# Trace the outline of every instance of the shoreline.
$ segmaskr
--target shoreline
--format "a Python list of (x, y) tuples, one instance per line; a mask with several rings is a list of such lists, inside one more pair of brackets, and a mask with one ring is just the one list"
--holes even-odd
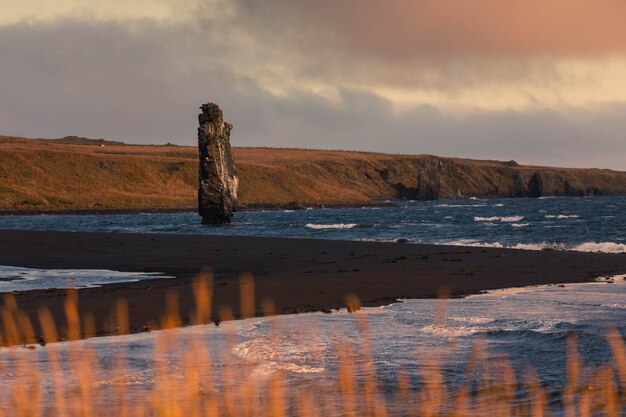
[[(0, 209), (0, 216), (27, 216), (50, 215), (116, 215), (139, 214), (172, 213), (197, 213), (197, 207), (191, 206), (184, 206), (180, 207), (150, 207), (106, 208), (44, 209)], [(312, 208), (350, 208), (373, 207), (398, 207), (395, 201), (371, 201), (360, 203), (340, 203), (318, 204), (307, 204), (295, 202), (284, 204), (258, 204), (240, 205), (236, 211), (241, 212), (294, 210), (304, 210)]]
[[(626, 274), (626, 255), (562, 251), (531, 251), (512, 249), (309, 239), (190, 235), (101, 233), (0, 230), (0, 265), (48, 269), (106, 269), (125, 272), (159, 272), (176, 278), (145, 280), (80, 289), (78, 310), (81, 318), (86, 314), (94, 315), (97, 336), (114, 335), (117, 327), (112, 318), (119, 298), (128, 300), (131, 333), (160, 328), (158, 322), (164, 313), (168, 294), (176, 294), (182, 326), (191, 324), (195, 308), (193, 292), (194, 278), (205, 269), (213, 270), (213, 294), (212, 317), (217, 319), (220, 306), (228, 306), (234, 313), (234, 318), (240, 318), (240, 275), (251, 275), (256, 289), (255, 315), (260, 315), (262, 299), (273, 299), (278, 315), (319, 311), (325, 312), (346, 307), (345, 295), (355, 294), (365, 306), (382, 306), (404, 299), (437, 297), (443, 290), (451, 297), (460, 297), (488, 290), (535, 285), (586, 282), (602, 276)], [(50, 309), (59, 329), (65, 328), (64, 304), (67, 296), (67, 290), (38, 290), (14, 293), (19, 308), (31, 318), (38, 333), (37, 312), (43, 304)]]
[[(248, 204), (239, 204), (235, 212), (279, 211), (284, 210), (296, 210), (319, 209), (327, 208), (332, 209), (348, 208), (397, 207), (402, 203), (420, 201), (430, 202), (435, 201), (467, 201), (501, 199), (537, 199), (533, 197), (524, 196), (516, 197), (481, 196), (480, 197), (448, 198), (422, 200), (400, 199), (371, 200), (362, 202), (320, 203), (304, 203), (295, 201), (287, 203), (273, 204), (260, 203)], [(154, 207), (89, 208), (66, 208), (44, 209), (0, 209), (0, 217), (7, 216), (29, 216), (52, 215), (117, 215), (140, 214), (173, 213), (197, 213), (197, 206)], [(551, 196), (538, 197), (539, 199), (548, 198), (595, 198), (591, 196), (567, 196), (555, 195)], [(602, 197), (624, 197), (621, 195), (607, 195)]]

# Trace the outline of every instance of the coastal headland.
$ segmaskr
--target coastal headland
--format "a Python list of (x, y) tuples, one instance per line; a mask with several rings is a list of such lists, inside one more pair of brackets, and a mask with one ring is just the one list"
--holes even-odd
[[(616, 195), (626, 195), (626, 172), (597, 169), (555, 168), (520, 165), (514, 161), (496, 161), (438, 157), (429, 155), (397, 155), (363, 152), (259, 148), (233, 148), (239, 179), (239, 202), (244, 209), (309, 206), (379, 205), (382, 201), (398, 199), (426, 200), (468, 198)], [(72, 137), (53, 140), (28, 139), (0, 136), (0, 214), (22, 214), (44, 212), (66, 212), (70, 213), (196, 210), (198, 182), (198, 147), (167, 145), (129, 145), (119, 142)]]
[[(128, 300), (131, 333), (157, 328), (168, 304), (168, 294), (174, 294), (182, 325), (189, 324), (194, 307), (193, 284), (196, 277), (204, 271), (213, 271), (212, 318), (218, 319), (220, 306), (230, 307), (237, 319), (240, 309), (240, 277), (253, 276), (258, 315), (262, 299), (273, 299), (278, 314), (323, 311), (346, 307), (346, 294), (354, 294), (367, 306), (385, 305), (402, 298), (431, 298), (443, 293), (453, 298), (499, 288), (580, 282), (626, 273), (626, 255), (620, 254), (545, 251), (371, 242), (220, 236), (59, 232), (0, 230), (0, 265), (48, 269), (57, 268), (104, 269), (128, 272), (161, 272), (174, 277), (108, 285), (78, 290), (78, 305), (80, 318), (88, 313), (94, 317), (97, 335), (117, 334), (113, 317), (118, 299)], [(51, 310), (59, 329), (66, 327), (65, 310), (66, 290), (45, 290), (14, 293), (17, 304), (36, 324), (38, 311), (44, 305)]]

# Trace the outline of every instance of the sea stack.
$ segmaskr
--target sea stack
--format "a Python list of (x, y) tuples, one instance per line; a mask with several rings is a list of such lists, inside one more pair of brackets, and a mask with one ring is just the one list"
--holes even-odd
[(224, 123), (222, 111), (215, 103), (207, 103), (200, 107), (198, 135), (199, 157), (199, 171), (198, 208), (203, 224), (218, 224), (229, 223), (237, 203), (238, 180), (230, 145), (230, 133), (233, 126), (229, 123)]

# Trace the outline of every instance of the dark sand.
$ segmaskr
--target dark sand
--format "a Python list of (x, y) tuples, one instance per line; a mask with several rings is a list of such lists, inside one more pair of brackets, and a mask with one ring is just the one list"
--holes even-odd
[[(214, 270), (214, 318), (219, 306), (226, 305), (239, 312), (239, 278), (242, 273), (250, 273), (254, 277), (257, 299), (272, 298), (280, 314), (326, 310), (345, 307), (345, 294), (355, 293), (367, 307), (388, 304), (399, 298), (420, 298), (435, 297), (443, 288), (452, 296), (461, 296), (491, 289), (555, 283), (581, 282), (608, 275), (626, 274), (626, 254), (612, 254), (521, 250), (387, 243), (293, 239), (184, 235), (12, 231), (0, 230), (0, 265), (42, 268), (110, 269), (120, 271), (162, 272), (177, 278), (149, 280), (78, 290), (80, 315), (89, 312), (95, 316), (98, 335), (114, 334), (116, 326), (111, 319), (117, 299), (128, 299), (131, 332), (144, 331), (144, 325), (154, 329), (165, 310), (165, 296), (172, 291), (179, 297), (182, 323), (188, 324), (194, 307), (192, 284), (195, 276), (205, 267)], [(65, 327), (63, 304), (66, 298), (66, 290), (47, 290), (15, 293), (19, 308), (35, 319), (39, 307), (45, 305), (52, 311), (60, 328)]]

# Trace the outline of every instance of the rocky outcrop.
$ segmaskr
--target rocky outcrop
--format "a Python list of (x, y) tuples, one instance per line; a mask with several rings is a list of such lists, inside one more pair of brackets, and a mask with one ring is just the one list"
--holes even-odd
[(554, 196), (581, 196), (586, 194), (583, 191), (573, 187), (570, 181), (566, 178), (560, 175), (549, 173), (535, 172), (530, 179), (528, 183), (528, 195), (531, 197)]
[[(380, 178), (393, 192), (393, 198), (404, 200), (462, 199), (471, 197), (488, 198), (573, 196), (621, 195), (626, 192), (626, 184), (623, 180), (625, 173), (607, 170), (527, 167), (521, 166), (514, 161), (503, 162), (493, 161), (472, 161), (448, 158), (442, 158), (426, 155), (413, 158), (388, 161), (383, 168), (376, 168)], [(373, 176), (364, 175), (371, 182)]]
[(233, 126), (229, 123), (224, 123), (221, 109), (215, 103), (208, 103), (201, 106), (202, 112), (199, 116), (198, 141), (200, 162), (199, 173), (198, 204), (199, 213), (202, 217), (202, 224), (213, 224), (230, 223), (232, 214), (237, 205), (238, 180), (230, 145), (230, 133)]
[(440, 198), (441, 184), (441, 177), (440, 173), (443, 167), (442, 161), (433, 160), (431, 161), (425, 161), (424, 165), (419, 165), (416, 192), (416, 200), (436, 200)]

